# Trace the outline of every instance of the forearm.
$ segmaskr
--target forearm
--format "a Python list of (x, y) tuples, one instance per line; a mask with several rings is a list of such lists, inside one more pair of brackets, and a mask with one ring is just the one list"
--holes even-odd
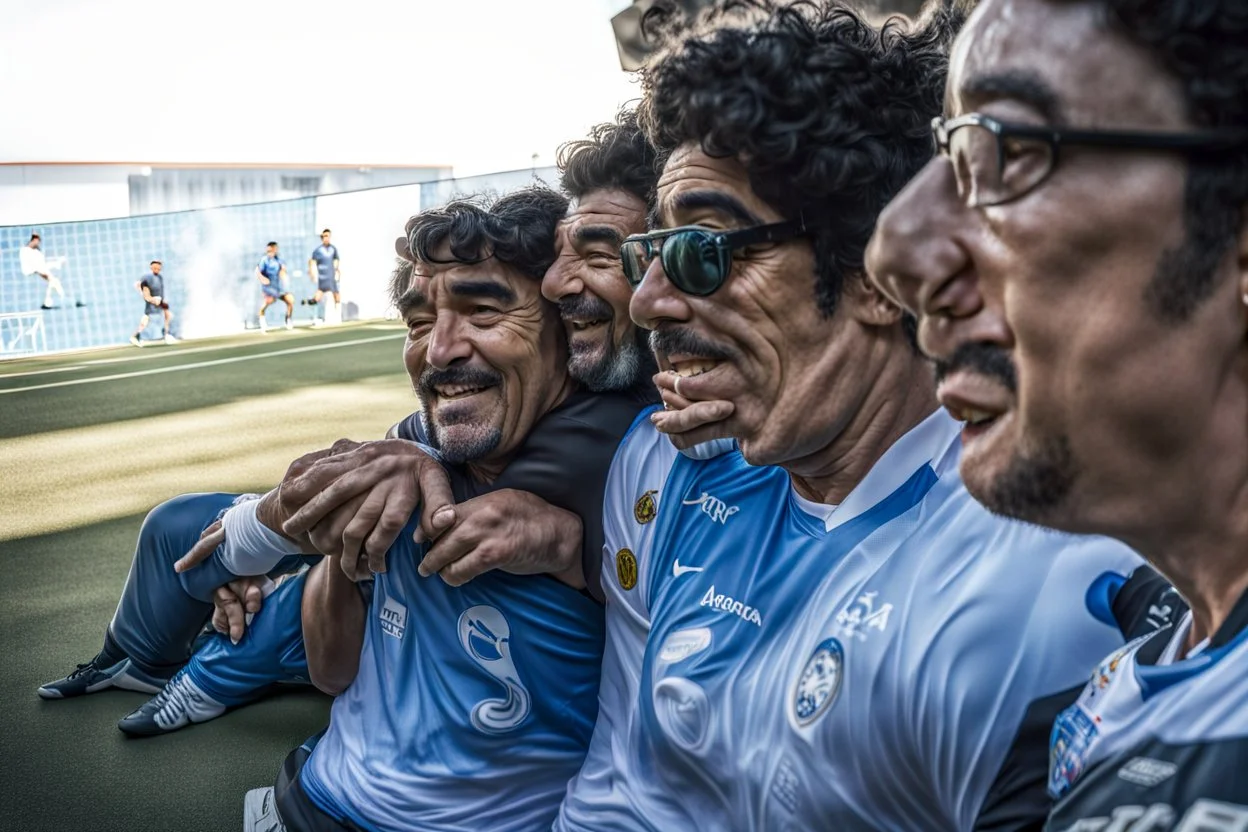
[(302, 626), (310, 679), (319, 690), (335, 696), (343, 692), (354, 680), (358, 672), (366, 625), (367, 606), (358, 586), (343, 573), (338, 558), (326, 557), (312, 568), (306, 581), (302, 605)]

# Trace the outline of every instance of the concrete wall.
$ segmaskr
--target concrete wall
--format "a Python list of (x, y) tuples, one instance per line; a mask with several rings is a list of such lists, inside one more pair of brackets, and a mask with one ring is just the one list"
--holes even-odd
[(33, 224), (120, 217), (128, 216), (130, 201), (128, 177), (139, 172), (141, 168), (118, 165), (0, 165), (0, 225)]

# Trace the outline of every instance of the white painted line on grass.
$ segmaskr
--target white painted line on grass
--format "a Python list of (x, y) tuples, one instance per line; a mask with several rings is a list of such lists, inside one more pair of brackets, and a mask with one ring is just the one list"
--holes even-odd
[(167, 373), (287, 355), (403, 338), (407, 333), (402, 333), (323, 344), (319, 344), (212, 360), (95, 377), (0, 390), (0, 395), (87, 384)]

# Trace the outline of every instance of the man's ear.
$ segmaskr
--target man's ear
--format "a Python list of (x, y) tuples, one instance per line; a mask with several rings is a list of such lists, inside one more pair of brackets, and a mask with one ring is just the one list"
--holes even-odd
[(882, 294), (868, 278), (865, 273), (854, 273), (846, 276), (840, 303), (854, 320), (871, 327), (887, 327), (895, 325), (901, 320), (903, 310)]

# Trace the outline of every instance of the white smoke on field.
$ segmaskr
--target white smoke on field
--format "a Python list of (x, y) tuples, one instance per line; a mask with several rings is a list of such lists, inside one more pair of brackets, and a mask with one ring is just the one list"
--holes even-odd
[(183, 338), (207, 337), (243, 331), (248, 316), (254, 314), (248, 276), (240, 272), (240, 253), (246, 250), (249, 240), (242, 218), (228, 209), (212, 209), (201, 212), (200, 221), (186, 226), (173, 243), (172, 250), (179, 263), (177, 274), (170, 277), (184, 284), (186, 301), (174, 326)]

